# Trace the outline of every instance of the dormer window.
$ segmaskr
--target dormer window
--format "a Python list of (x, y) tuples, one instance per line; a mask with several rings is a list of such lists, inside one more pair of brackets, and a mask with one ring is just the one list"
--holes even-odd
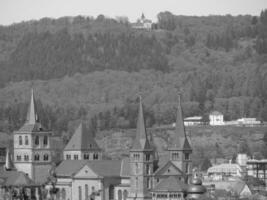
[(74, 155), (74, 160), (78, 160), (78, 155)]
[(146, 154), (146, 161), (149, 161), (150, 159), (150, 154)]
[(173, 154), (172, 152), (172, 160), (178, 160), (179, 158), (179, 153), (178, 152), (174, 152)]
[(66, 160), (70, 160), (71, 159), (71, 155), (67, 154), (66, 156)]

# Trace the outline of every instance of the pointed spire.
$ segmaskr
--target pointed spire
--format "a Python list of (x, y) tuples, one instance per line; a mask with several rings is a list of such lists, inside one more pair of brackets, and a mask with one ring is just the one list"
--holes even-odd
[(146, 131), (144, 116), (143, 111), (142, 98), (140, 94), (139, 97), (139, 111), (137, 121), (136, 138), (133, 145), (132, 149), (144, 150), (145, 149), (151, 149), (148, 139)]
[(10, 156), (9, 148), (7, 146), (6, 155), (5, 166), (4, 166), (6, 171), (8, 171), (12, 169), (11, 157)]
[(178, 93), (178, 100), (177, 115), (176, 119), (175, 136), (173, 142), (173, 143), (171, 146), (171, 148), (179, 149), (181, 150), (186, 148), (187, 149), (191, 149), (191, 146), (189, 141), (187, 137), (184, 125), (183, 115), (181, 105), (181, 100), (180, 93)]
[(29, 106), (27, 116), (27, 123), (30, 124), (34, 124), (38, 121), (38, 117), (37, 116), (35, 102), (34, 93), (33, 88), (31, 92), (31, 97)]

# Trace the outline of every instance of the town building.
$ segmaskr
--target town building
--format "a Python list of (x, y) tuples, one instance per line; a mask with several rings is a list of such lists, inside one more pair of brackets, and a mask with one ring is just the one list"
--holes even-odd
[(267, 159), (263, 159), (259, 160), (255, 159), (250, 159), (248, 160), (247, 161), (247, 172), (248, 176), (256, 177), (257, 178), (263, 181), (267, 187)]
[(144, 29), (148, 30), (152, 29), (152, 24), (153, 24), (151, 20), (147, 19), (143, 13), (142, 12), (141, 18), (137, 19), (137, 21), (136, 22), (131, 24), (132, 26), (132, 28), (137, 29)]
[(184, 125), (187, 126), (193, 126), (204, 125), (204, 124), (202, 116), (192, 116), (194, 117), (190, 117), (184, 118)]
[(36, 106), (33, 89), (27, 114), (27, 118), (25, 123), (19, 130), (14, 132), (14, 162), (15, 168), (19, 171), (23, 172), (28, 175), (30, 179), (37, 183), (45, 183), (49, 175), (49, 172), (52, 166), (52, 159), (53, 151), (51, 147), (51, 141), (52, 131), (48, 130), (40, 123), (36, 110)]
[(244, 177), (242, 176), (246, 173), (245, 172), (238, 164), (232, 163), (226, 163), (218, 165), (217, 165), (210, 167), (207, 171), (208, 177), (213, 180), (222, 180), (226, 177)]
[(32, 90), (30, 103), (25, 124), (19, 130), (14, 132), (14, 168), (11, 164), (11, 159), (9, 151), (7, 151), (4, 173), (0, 172), (0, 177), (1, 195), (7, 195), (14, 197), (15, 192), (18, 198), (25, 196), (36, 199), (85, 200), (143, 200), (162, 199), (166, 197), (175, 200), (184, 200), (188, 192), (191, 196), (204, 194), (204, 189), (195, 191), (195, 188), (200, 188), (200, 185), (188, 185), (192, 177), (192, 162), (191, 158), (192, 150), (192, 145), (189, 137), (187, 136), (184, 125), (180, 97), (178, 99), (177, 117), (175, 130), (172, 141), (167, 149), (168, 153), (168, 160), (158, 167), (158, 158), (152, 135), (147, 133), (146, 129), (141, 96), (140, 98), (135, 139), (132, 146), (129, 151), (129, 157), (119, 160), (103, 160), (101, 148), (98, 145), (93, 135), (83, 122), (79, 124), (72, 137), (64, 149), (63, 155), (63, 159), (58, 166), (53, 165), (56, 155), (53, 145), (52, 132), (43, 127), (39, 120), (33, 90)]
[(224, 117), (222, 113), (217, 111), (214, 111), (209, 114), (210, 125), (213, 126), (217, 126), (224, 125)]

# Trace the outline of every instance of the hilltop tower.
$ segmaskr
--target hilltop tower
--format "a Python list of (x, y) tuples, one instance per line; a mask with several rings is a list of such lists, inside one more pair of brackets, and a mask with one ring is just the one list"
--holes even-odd
[(192, 148), (191, 141), (189, 137), (187, 137), (184, 125), (183, 119), (183, 115), (181, 106), (181, 102), (180, 93), (178, 96), (178, 101), (177, 114), (175, 132), (174, 138), (171, 143), (168, 149), (169, 155), (169, 160), (185, 173), (186, 177), (185, 176), (185, 181), (187, 184), (189, 179), (192, 175), (192, 159), (191, 161)]
[(36, 111), (36, 106), (33, 89), (32, 89), (30, 102), (27, 114), (27, 118), (25, 123), (19, 130), (14, 132), (14, 164), (16, 169), (25, 173), (33, 180), (37, 183), (44, 183), (49, 175), (49, 171), (52, 166), (52, 159), (51, 140), (52, 132), (45, 129), (41, 124), (39, 120), (38, 115)]
[(148, 137), (146, 130), (142, 102), (141, 97), (140, 97), (138, 118), (137, 121), (136, 137), (132, 147), (130, 151), (130, 165), (131, 169), (130, 182), (131, 180), (130, 188), (130, 192), (128, 200), (136, 199), (134, 200), (152, 199), (149, 192), (152, 186), (152, 179), (154, 158), (154, 153), (153, 148), (150, 143)]
[(64, 150), (64, 160), (102, 160), (102, 151), (101, 149), (96, 142), (94, 138), (92, 133), (88, 130), (83, 122), (81, 122), (70, 140), (66, 146)]

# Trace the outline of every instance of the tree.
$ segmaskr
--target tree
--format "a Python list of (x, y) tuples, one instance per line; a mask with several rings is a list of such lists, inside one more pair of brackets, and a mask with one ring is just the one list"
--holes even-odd
[(210, 168), (212, 165), (210, 161), (206, 156), (202, 162), (201, 162), (200, 166), (200, 170), (203, 171), (207, 171), (209, 167)]

